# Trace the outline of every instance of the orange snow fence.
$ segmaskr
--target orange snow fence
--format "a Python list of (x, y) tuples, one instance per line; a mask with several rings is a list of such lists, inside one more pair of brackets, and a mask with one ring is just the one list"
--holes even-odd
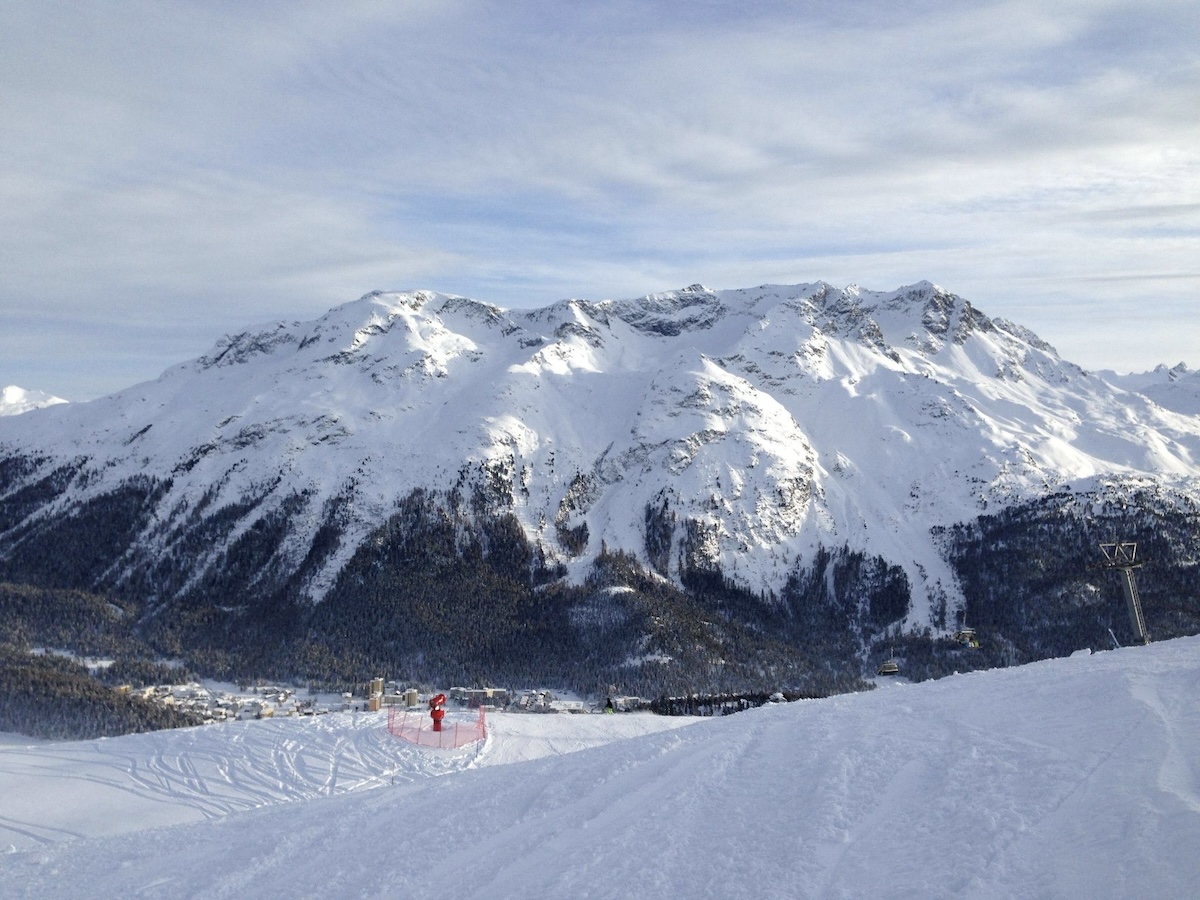
[(419, 746), (436, 749), (454, 749), (486, 738), (486, 724), (484, 707), (478, 708), (478, 717), (473, 721), (443, 721), (441, 731), (433, 731), (433, 724), (427, 712), (419, 709), (401, 709), (392, 705), (388, 711), (388, 732), (394, 736)]

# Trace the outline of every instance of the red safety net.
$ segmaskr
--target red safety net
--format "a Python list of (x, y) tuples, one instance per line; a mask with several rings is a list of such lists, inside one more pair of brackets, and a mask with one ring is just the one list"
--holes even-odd
[(436, 749), (454, 749), (486, 738), (486, 724), (484, 707), (479, 707), (477, 718), (461, 720), (448, 716), (441, 723), (441, 730), (433, 731), (433, 722), (427, 711), (418, 708), (410, 709), (391, 706), (388, 711), (388, 732), (394, 736), (419, 746)]

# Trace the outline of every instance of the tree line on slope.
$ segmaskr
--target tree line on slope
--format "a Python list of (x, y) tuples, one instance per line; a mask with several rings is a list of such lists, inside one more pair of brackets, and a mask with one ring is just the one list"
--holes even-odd
[(8, 644), (0, 644), (0, 730), (49, 739), (87, 739), (199, 724), (199, 719), (184, 711), (151, 703), (101, 684), (78, 662), (53, 654), (33, 654)]
[[(1198, 516), (1189, 498), (1150, 491), (1102, 502), (1067, 494), (1018, 506), (935, 533), (967, 594), (967, 621), (991, 638), (969, 656), (925, 630), (898, 636), (896, 626), (909, 609), (911, 588), (902, 568), (846, 547), (823, 548), (792, 572), (778, 594), (762, 595), (739, 586), (700, 553), (703, 525), (677, 519), (663, 495), (645, 510), (646, 568), (627, 552), (602, 547), (584, 584), (573, 585), (526, 540), (495, 472), (460, 478), (449, 491), (417, 490), (397, 502), (394, 514), (357, 549), (323, 602), (313, 605), (301, 591), (305, 580), (342, 542), (344, 518), (337, 499), (316, 510), (304, 494), (274, 497), (272, 484), (232, 505), (216, 507), (215, 490), (183, 519), (155, 555), (129, 537), (167, 527), (149, 515), (167, 484), (145, 476), (58, 515), (32, 518), (74, 474), (2, 462), (7, 493), (0, 497), (0, 577), (48, 588), (103, 592), (133, 623), (123, 634), (205, 673), (230, 679), (289, 678), (327, 684), (360, 683), (377, 674), (424, 683), (556, 684), (591, 693), (613, 683), (645, 696), (690, 691), (726, 692), (786, 688), (824, 693), (858, 687), (886, 643), (905, 652), (911, 677), (931, 677), (968, 667), (1009, 664), (1102, 644), (1109, 628), (1123, 633), (1117, 577), (1096, 569), (1099, 539), (1139, 539), (1153, 564), (1139, 574), (1152, 635), (1163, 637), (1200, 630), (1192, 584)], [(296, 519), (315, 514), (321, 523), (298, 567), (284, 550), (296, 534)], [(665, 580), (676, 546), (681, 586)]]
[(1200, 632), (1200, 594), (1195, 577), (1200, 569), (1200, 507), (1192, 497), (1156, 488), (1143, 488), (1085, 497), (1060, 493), (1002, 510), (969, 523), (941, 530), (939, 536), (966, 595), (965, 623), (990, 638), (1010, 664), (1068, 654), (1078, 649), (1111, 647), (1114, 639), (1126, 644), (1133, 639), (1118, 573), (1105, 567), (1101, 542), (1136, 541), (1143, 566), (1134, 572), (1150, 637), (1161, 639)]
[[(0, 582), (0, 729), (44, 738), (81, 739), (197, 724), (199, 720), (178, 710), (168, 710), (127, 695), (122, 688), (188, 682), (196, 677), (185, 668), (165, 663), (135, 634), (139, 607), (133, 603), (74, 589), (63, 590)], [(101, 659), (106, 663), (94, 671), (63, 654)]]

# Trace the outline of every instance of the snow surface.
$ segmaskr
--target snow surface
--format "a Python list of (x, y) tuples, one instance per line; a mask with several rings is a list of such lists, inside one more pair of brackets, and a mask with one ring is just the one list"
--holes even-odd
[(360, 713), (301, 720), (241, 723), (91, 742), (0, 746), (0, 816), (16, 849), (0, 857), (0, 897), (487, 897), (491, 898), (784, 897), (1191, 897), (1200, 875), (1200, 637), (912, 684), (893, 683), (873, 692), (771, 706), (715, 720), (663, 719), (648, 715), (587, 716), (495, 714), (487, 744), (446, 754), (408, 748), (386, 734), (384, 715)]
[[(65, 839), (116, 834), (156, 826), (200, 821), (258, 807), (402, 783), (467, 768), (510, 763), (567, 753), (631, 736), (679, 727), (692, 720), (645, 715), (622, 716), (620, 722), (600, 722), (597, 717), (524, 714), (501, 715), (503, 740), (452, 752), (432, 753), (407, 744), (388, 733), (385, 713), (343, 712), (313, 717), (252, 720), (81, 742), (35, 742), (17, 735), (2, 735), (0, 755), (0, 847), (27, 848)], [(457, 720), (474, 725), (477, 716), (450, 710), (445, 721), (448, 729)]]

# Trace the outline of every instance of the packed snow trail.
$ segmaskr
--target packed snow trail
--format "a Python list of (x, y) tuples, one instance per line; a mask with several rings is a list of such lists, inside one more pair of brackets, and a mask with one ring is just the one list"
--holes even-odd
[[(25, 848), (72, 838), (97, 837), (157, 826), (197, 821), (264, 806), (406, 782), (478, 766), (496, 765), (567, 753), (643, 733), (682, 726), (689, 720), (643, 715), (609, 718), (497, 714), (488, 721), (501, 740), (453, 751), (428, 751), (411, 746), (387, 733), (386, 714), (344, 713), (315, 717), (239, 722), (89, 741), (29, 743), (14, 735), (0, 746), (0, 848)], [(451, 710), (446, 722), (474, 722), (475, 715)]]
[(47, 743), (28, 748), (14, 745), (0, 746), (0, 845), (24, 843), (10, 832), (19, 828), (26, 839), (45, 843), (66, 836), (93, 836), (214, 817), (269, 804), (352, 790), (379, 782), (404, 767), (430, 766), (432, 762), (405, 754), (379, 725), (379, 720), (349, 713), (316, 718), (242, 722), (82, 742)]
[[(223, 815), (215, 820), (40, 847), (3, 856), (2, 897), (174, 897), (485, 896), (495, 898), (770, 897), (1186, 897), (1200, 880), (1200, 710), (1200, 637), (955, 677), (921, 685), (895, 685), (865, 694), (767, 707), (561, 755), (504, 764), (470, 766), (438, 778), (420, 778), (375, 790)], [(504, 723), (519, 723), (529, 741), (544, 727), (566, 742), (570, 729), (631, 728), (638, 717), (499, 717), (479, 763), (502, 756)]]

